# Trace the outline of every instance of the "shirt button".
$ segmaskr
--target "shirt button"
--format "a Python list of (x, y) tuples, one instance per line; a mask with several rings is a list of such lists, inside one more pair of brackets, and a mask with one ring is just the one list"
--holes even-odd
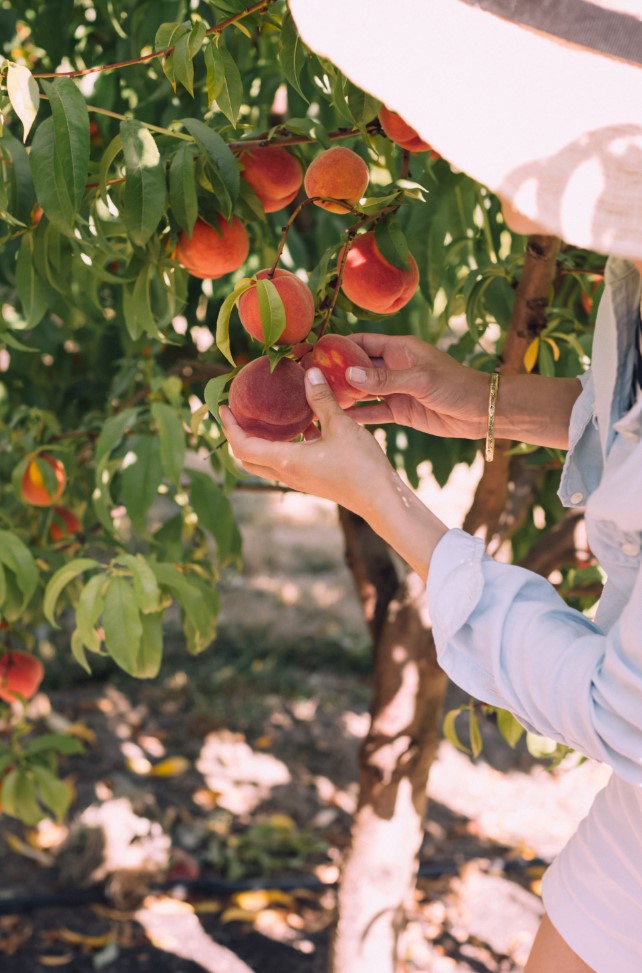
[(640, 544), (635, 542), (624, 542), (621, 547), (622, 552), (626, 555), (632, 557), (638, 555), (640, 551)]
[(572, 504), (577, 504), (581, 503), (584, 498), (584, 494), (580, 492), (576, 492), (571, 495), (570, 499)]

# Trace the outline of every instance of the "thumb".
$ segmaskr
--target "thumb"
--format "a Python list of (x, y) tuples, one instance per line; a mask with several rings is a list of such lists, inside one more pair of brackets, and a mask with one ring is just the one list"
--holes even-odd
[(389, 370), (385, 368), (364, 368), (360, 366), (351, 366), (346, 371), (346, 379), (351, 385), (377, 396), (399, 393), (408, 393), (416, 396), (421, 392), (424, 377), (419, 369)]
[(322, 425), (334, 415), (340, 414), (341, 410), (323, 373), (318, 367), (310, 367), (306, 372), (305, 376), (307, 401)]

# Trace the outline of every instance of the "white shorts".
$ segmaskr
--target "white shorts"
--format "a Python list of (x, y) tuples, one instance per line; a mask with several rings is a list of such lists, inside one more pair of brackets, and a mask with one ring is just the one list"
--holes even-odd
[(604, 789), (598, 793), (587, 816), (580, 824), (576, 832), (545, 874), (543, 884), (543, 900), (546, 911), (553, 925), (576, 954), (598, 973), (642, 973), (642, 791), (613, 774)]

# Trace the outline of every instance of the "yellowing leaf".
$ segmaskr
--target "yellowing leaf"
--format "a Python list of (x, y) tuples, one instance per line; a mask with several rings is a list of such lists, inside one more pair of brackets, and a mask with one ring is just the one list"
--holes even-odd
[(559, 347), (553, 339), (549, 337), (545, 337), (544, 339), (550, 346), (552, 350), (554, 361), (558, 361), (560, 357), (560, 352)]
[(291, 908), (295, 905), (293, 897), (277, 889), (262, 889), (260, 890), (251, 890), (237, 893), (231, 898), (234, 905), (244, 912), (255, 913), (266, 909), (270, 906), (276, 904), (282, 905)]
[(148, 773), (149, 776), (160, 777), (170, 777), (182, 775), (189, 769), (190, 763), (187, 758), (180, 756), (176, 756), (168, 758), (153, 766)]
[(35, 861), (45, 867), (51, 867), (54, 863), (54, 856), (28, 844), (19, 837), (11, 833), (6, 833), (5, 838), (8, 845), (13, 852)]
[(66, 732), (71, 735), (92, 744), (96, 742), (96, 734), (91, 728), (82, 723), (78, 722), (79, 723), (72, 723), (67, 727)]
[(57, 931), (59, 936), (64, 941), (93, 949), (99, 949), (104, 947), (107, 943), (113, 939), (113, 933), (111, 932), (96, 936), (88, 936), (63, 927)]
[(272, 814), (268, 820), (270, 825), (273, 827), (291, 831), (296, 830), (296, 824), (292, 818), (283, 814)]
[(206, 900), (195, 903), (194, 910), (197, 914), (213, 914), (221, 912), (223, 907), (221, 901), (217, 900)]
[(525, 369), (528, 373), (532, 372), (537, 362), (539, 354), (539, 338), (535, 338), (530, 344), (525, 352), (523, 361)]
[(142, 756), (131, 756), (126, 759), (127, 768), (134, 773), (140, 776), (147, 776), (151, 773), (152, 765), (148, 759)]
[(220, 917), (220, 921), (224, 923), (233, 922), (245, 922), (253, 924), (258, 913), (256, 912), (233, 907), (225, 910)]
[(45, 966), (56, 967), (67, 965), (72, 962), (74, 957), (72, 952), (68, 952), (60, 955), (41, 955), (37, 957), (37, 962)]

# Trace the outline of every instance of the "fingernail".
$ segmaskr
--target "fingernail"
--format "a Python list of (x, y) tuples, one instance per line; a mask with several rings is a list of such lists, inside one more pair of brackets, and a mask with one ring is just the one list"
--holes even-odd
[(367, 375), (364, 369), (360, 367), (356, 366), (352, 366), (347, 369), (347, 376), (350, 381), (357, 384), (365, 382), (367, 379)]
[(323, 373), (320, 369), (316, 367), (312, 367), (307, 370), (307, 376), (309, 381), (311, 385), (318, 385), (327, 384), (325, 377)]

